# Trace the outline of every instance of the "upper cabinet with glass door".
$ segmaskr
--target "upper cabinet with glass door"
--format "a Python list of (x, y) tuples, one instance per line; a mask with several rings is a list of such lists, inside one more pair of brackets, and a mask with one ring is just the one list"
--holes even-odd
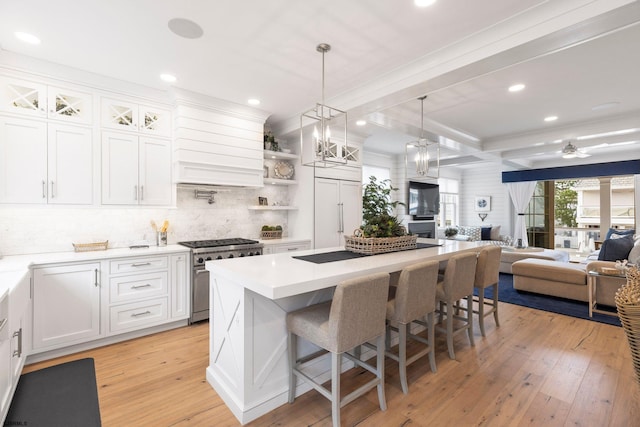
[(169, 110), (138, 104), (131, 102), (104, 98), (102, 101), (101, 125), (108, 128), (138, 132), (160, 136), (171, 137), (171, 114)]
[(92, 95), (77, 91), (34, 82), (6, 77), (0, 77), (0, 107), (3, 111), (43, 118), (56, 119), (83, 124), (92, 124)]

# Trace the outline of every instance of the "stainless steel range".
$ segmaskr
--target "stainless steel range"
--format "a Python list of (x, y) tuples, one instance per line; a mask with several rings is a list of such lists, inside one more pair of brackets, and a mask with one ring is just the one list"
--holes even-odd
[(263, 244), (253, 240), (238, 238), (229, 238), (227, 239), (220, 239), (193, 241), (178, 242), (178, 244), (191, 248), (192, 258), (192, 287), (190, 323), (201, 321), (209, 318), (209, 273), (205, 268), (205, 261), (251, 256), (262, 255)]

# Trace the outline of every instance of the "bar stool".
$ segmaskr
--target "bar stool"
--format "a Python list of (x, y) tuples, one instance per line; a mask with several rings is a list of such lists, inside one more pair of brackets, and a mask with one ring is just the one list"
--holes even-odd
[[(473, 294), (477, 257), (477, 253), (463, 253), (461, 254), (453, 255), (449, 260), (442, 280), (438, 282), (436, 290), (436, 298), (439, 303), (439, 322), (441, 323), (445, 313), (444, 308), (446, 305), (446, 330), (439, 326), (438, 329), (446, 332), (449, 357), (455, 359), (453, 344), (453, 335), (467, 330), (470, 343), (474, 347), (473, 332)], [(454, 318), (464, 322), (463, 326), (459, 327), (454, 330), (453, 325)], [(458, 301), (464, 298), (467, 300), (467, 307), (460, 307)], [(454, 313), (460, 310), (466, 311), (466, 317), (462, 317)]]
[[(386, 314), (387, 322), (387, 331), (391, 329), (399, 333), (398, 355), (388, 350), (385, 352), (386, 356), (398, 362), (401, 385), (404, 394), (408, 393), (406, 367), (425, 355), (429, 354), (429, 361), (432, 372), (436, 372), (434, 344), (434, 315), (436, 307), (435, 296), (438, 277), (438, 261), (429, 261), (412, 265), (401, 271), (394, 297), (388, 301)], [(406, 349), (407, 345), (407, 337), (427, 345), (422, 350), (407, 359)], [(411, 334), (409, 330), (412, 323), (414, 322), (427, 327), (427, 339)], [(388, 348), (391, 334), (387, 333), (387, 346)]]
[[(478, 255), (476, 269), (474, 286), (478, 291), (478, 310), (473, 312), (478, 314), (480, 330), (483, 337), (485, 336), (484, 318), (493, 313), (496, 326), (499, 327), (498, 308), (499, 273), (501, 254), (502, 249), (498, 246), (487, 246), (480, 251)], [(490, 287), (492, 288), (492, 301), (488, 302), (485, 301), (485, 289)], [(485, 312), (485, 305), (492, 308)]]
[[(337, 286), (332, 301), (313, 305), (287, 314), (286, 321), (288, 333), (288, 345), (290, 376), (289, 393), (289, 403), (293, 402), (295, 397), (296, 377), (300, 377), (307, 382), (322, 395), (331, 401), (333, 426), (340, 427), (340, 408), (367, 392), (375, 386), (378, 390), (378, 397), (381, 410), (386, 410), (384, 382), (385, 307), (388, 299), (389, 273), (379, 273), (360, 278), (344, 281)], [(353, 362), (374, 374), (376, 378), (363, 385), (343, 398), (340, 395), (340, 377), (343, 354)], [(302, 364), (325, 354), (328, 350), (331, 354), (331, 390), (316, 382), (300, 368)], [(354, 348), (376, 338), (377, 354), (375, 367), (346, 353)], [(320, 347), (321, 350), (311, 355), (298, 359), (297, 350), (297, 340), (298, 336)]]

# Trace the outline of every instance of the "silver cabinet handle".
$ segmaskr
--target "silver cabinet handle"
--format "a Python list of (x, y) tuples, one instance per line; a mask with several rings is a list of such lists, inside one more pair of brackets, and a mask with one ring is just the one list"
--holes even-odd
[(144, 199), (144, 187), (142, 184), (140, 187), (140, 200), (143, 201)]
[(94, 286), (97, 287), (99, 286), (98, 279), (98, 269), (95, 269), (94, 272)]
[(140, 313), (133, 313), (132, 312), (131, 317), (137, 317), (149, 314), (151, 314), (151, 313), (148, 309), (147, 311)]
[(45, 199), (46, 197), (46, 182), (44, 179), (42, 182), (42, 198)]
[(338, 218), (337, 231), (340, 232), (341, 232), (341, 216), (340, 203), (337, 204), (338, 214)]
[(13, 352), (12, 356), (15, 357), (20, 357), (22, 354), (22, 341), (23, 331), (21, 327), (19, 330), (14, 332), (13, 335), (14, 338), (18, 337), (18, 349)]
[(54, 182), (52, 179), (51, 184), (51, 198), (54, 198), (55, 197), (54, 188)]
[(151, 262), (146, 262), (144, 263), (134, 263), (130, 265), (133, 267), (138, 267), (151, 265)]
[(7, 323), (7, 318), (0, 320), (0, 332), (3, 330)]
[(151, 287), (151, 284), (145, 284), (143, 285), (135, 285), (130, 288), (132, 289), (137, 289)]
[(138, 201), (138, 190), (137, 185), (134, 185), (134, 200)]

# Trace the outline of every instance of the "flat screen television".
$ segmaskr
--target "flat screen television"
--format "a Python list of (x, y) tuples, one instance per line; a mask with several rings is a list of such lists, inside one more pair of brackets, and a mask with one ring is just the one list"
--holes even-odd
[(439, 190), (439, 185), (435, 184), (413, 181), (409, 181), (408, 190), (408, 213), (414, 217), (414, 219), (433, 219), (435, 215), (439, 214), (440, 203)]

